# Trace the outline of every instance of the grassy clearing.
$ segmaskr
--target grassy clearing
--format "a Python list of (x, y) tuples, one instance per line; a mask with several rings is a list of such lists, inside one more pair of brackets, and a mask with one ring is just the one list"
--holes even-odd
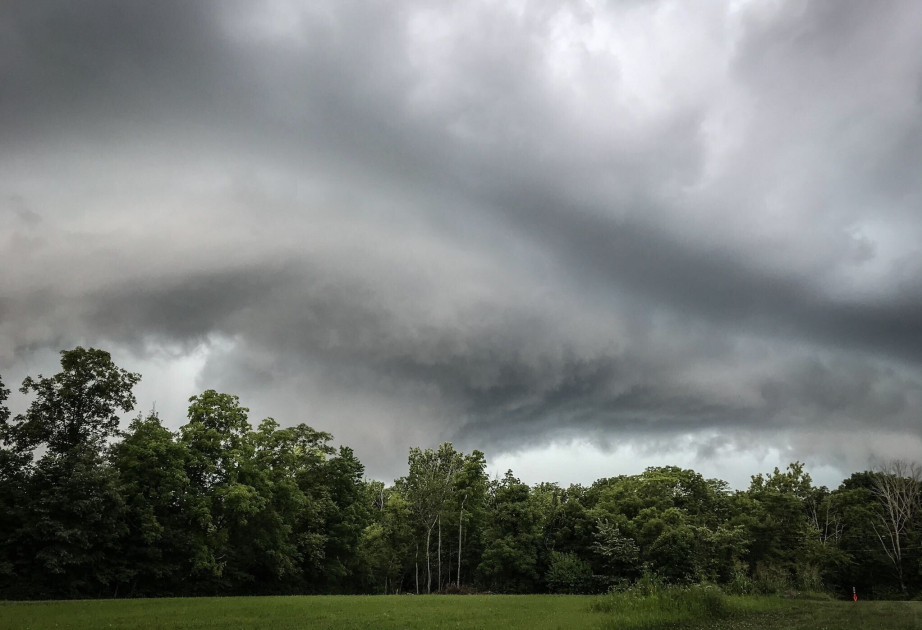
[(567, 596), (333, 596), (323, 597), (222, 598), (61, 602), (0, 606), (0, 629), (51, 629), (98, 630), (104, 628), (143, 630), (163, 629), (266, 630), (309, 629), (313, 630), (402, 629), (410, 630), (499, 628), (503, 630), (533, 629), (542, 630), (598, 628), (599, 615), (590, 611), (591, 597)]
[(114, 628), (129, 630), (182, 629), (244, 630), (267, 629), (356, 630), (360, 629), (547, 630), (553, 629), (636, 630), (662, 630), (669, 628), (708, 630), (737, 630), (761, 628), (767, 630), (917, 630), (922, 628), (922, 603), (804, 601), (765, 597), (727, 597), (717, 593), (668, 593), (628, 594), (600, 597), (578, 596), (426, 596), (222, 598), (15, 603), (0, 603), (0, 630), (53, 629), (91, 630)]

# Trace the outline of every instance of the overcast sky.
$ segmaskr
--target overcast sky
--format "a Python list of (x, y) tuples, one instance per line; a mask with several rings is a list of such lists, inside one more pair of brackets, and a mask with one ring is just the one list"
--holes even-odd
[(526, 480), (584, 481), (661, 464), (679, 464), (744, 485), (749, 475), (800, 458), (826, 484), (887, 456), (922, 457), (922, 2), (902, 1), (561, 2), (275, 1), (29, 2), (5, 3), (0, 13), (0, 372), (8, 386), (35, 372), (53, 373), (59, 351), (79, 344), (107, 348), (119, 365), (142, 373), (138, 404), (156, 407), (169, 427), (184, 424), (186, 398), (209, 387), (240, 395), (255, 420), (271, 415), (284, 424), (305, 422), (354, 447), (372, 476), (388, 479), (404, 473), (407, 447), (445, 442), (485, 451), (495, 472), (511, 465)]

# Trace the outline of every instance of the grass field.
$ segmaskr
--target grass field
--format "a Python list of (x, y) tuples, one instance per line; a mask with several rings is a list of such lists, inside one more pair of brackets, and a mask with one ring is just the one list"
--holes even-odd
[(577, 630), (585, 628), (615, 630), (671, 628), (726, 630), (763, 628), (773, 630), (922, 630), (922, 603), (805, 601), (774, 598), (736, 597), (722, 598), (716, 609), (662, 599), (576, 596), (496, 596), (425, 596), (218, 598), (12, 603), (0, 603), (0, 629), (50, 629), (99, 630), (109, 628), (139, 630), (167, 629), (266, 630), (308, 629), (317, 630), (375, 629), (532, 630)]

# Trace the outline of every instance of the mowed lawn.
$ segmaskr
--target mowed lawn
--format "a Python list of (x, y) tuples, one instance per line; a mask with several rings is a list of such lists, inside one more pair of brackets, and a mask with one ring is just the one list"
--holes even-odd
[(0, 629), (43, 629), (59, 628), (94, 630), (113, 628), (138, 630), (163, 629), (279, 630), (298, 629), (326, 630), (379, 629), (459, 629), (544, 630), (597, 628), (602, 614), (590, 611), (591, 597), (571, 596), (347, 596), (208, 598), (22, 603), (0, 605)]
[(637, 619), (591, 609), (596, 597), (566, 596), (495, 596), (376, 596), (216, 598), (14, 603), (0, 603), (0, 629), (50, 629), (99, 630), (110, 628), (141, 630), (166, 629), (274, 630), (297, 629), (325, 630), (376, 629), (534, 630), (664, 628), (673, 627), (729, 630), (762, 628), (772, 630), (898, 630), (922, 629), (922, 603), (797, 601), (768, 598), (731, 598), (733, 612), (728, 619), (685, 623), (680, 625)]

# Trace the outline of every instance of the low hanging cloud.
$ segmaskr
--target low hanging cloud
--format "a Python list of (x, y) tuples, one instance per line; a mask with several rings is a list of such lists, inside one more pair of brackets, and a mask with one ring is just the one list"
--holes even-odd
[[(299, 2), (278, 0), (256, 7), (246, 2), (22, 3), (0, 15), (0, 371), (8, 381), (77, 342), (110, 348), (138, 365), (172, 366), (202, 356), (195, 385), (238, 393), (256, 412), (289, 423), (306, 421), (355, 446), (373, 474), (398, 474), (408, 445), (454, 440), (463, 447), (510, 453), (577, 439), (611, 450), (627, 442), (671, 454), (679, 440), (698, 457), (768, 447), (823, 464), (859, 466), (902, 445), (900, 455), (922, 455), (922, 177), (922, 8), (917, 2), (643, 2), (433, 3)], [(188, 395), (165, 384), (158, 401)]]

